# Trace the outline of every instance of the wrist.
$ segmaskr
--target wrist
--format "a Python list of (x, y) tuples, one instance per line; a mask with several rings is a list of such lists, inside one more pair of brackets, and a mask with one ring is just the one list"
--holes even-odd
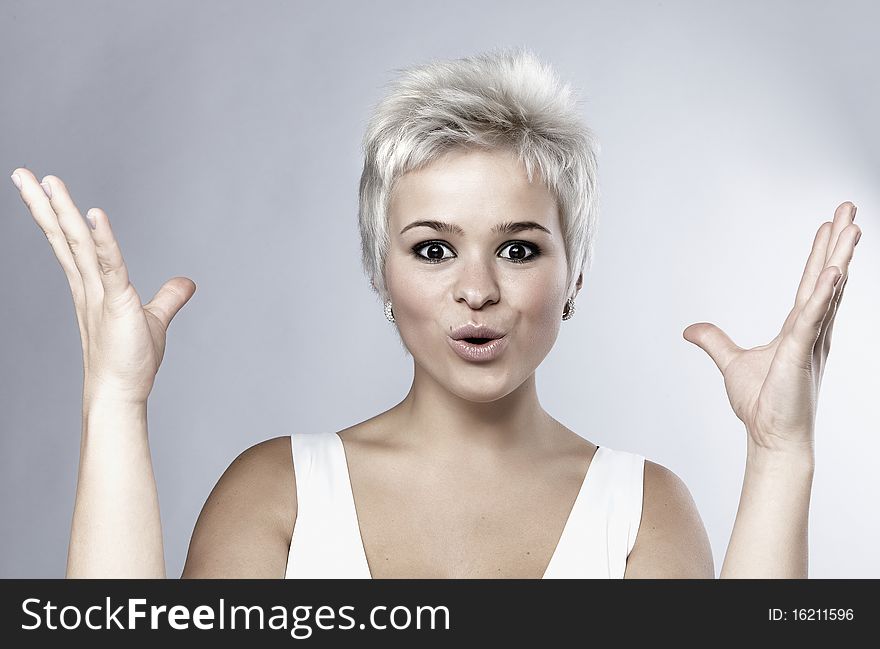
[(815, 455), (813, 442), (801, 444), (793, 444), (789, 446), (779, 446), (769, 447), (755, 445), (750, 436), (747, 451), (747, 466), (760, 471), (775, 473), (783, 472), (788, 473), (798, 473), (812, 475), (815, 467)]
[(119, 443), (125, 447), (132, 442), (146, 439), (148, 414), (146, 402), (133, 402), (110, 395), (104, 395), (99, 398), (93, 398), (83, 411), (83, 427), (82, 432), (83, 448), (92, 452), (98, 451), (104, 453), (109, 449), (119, 450)]
[(83, 391), (83, 409), (85, 410), (95, 405), (106, 406), (118, 406), (123, 407), (146, 408), (148, 396), (138, 395), (134, 395), (128, 391), (107, 385), (97, 386), (86, 384)]
[(99, 415), (103, 413), (113, 413), (129, 415), (141, 415), (145, 416), (147, 411), (147, 402), (140, 400), (134, 400), (124, 395), (107, 392), (83, 397), (83, 411), (84, 419), (87, 420), (92, 416)]

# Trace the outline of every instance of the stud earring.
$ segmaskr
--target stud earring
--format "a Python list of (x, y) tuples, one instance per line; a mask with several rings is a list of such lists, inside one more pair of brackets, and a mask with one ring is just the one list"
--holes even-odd
[(574, 315), (575, 309), (575, 305), (574, 298), (569, 297), (564, 308), (562, 318), (563, 321), (569, 320)]
[(384, 303), (384, 312), (387, 320), (392, 323), (395, 322), (392, 307), (392, 303), (390, 299)]

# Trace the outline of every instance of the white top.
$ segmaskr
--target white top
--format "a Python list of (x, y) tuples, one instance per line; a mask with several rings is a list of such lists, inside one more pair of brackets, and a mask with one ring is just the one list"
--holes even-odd
[[(291, 445), (296, 484), (297, 512), (285, 573), (285, 579), (372, 578), (361, 536), (343, 444), (337, 432), (324, 433), (300, 433), (291, 435)], [(635, 542), (641, 518), (643, 494), (644, 456), (598, 446), (543, 578), (623, 578), (628, 556)]]

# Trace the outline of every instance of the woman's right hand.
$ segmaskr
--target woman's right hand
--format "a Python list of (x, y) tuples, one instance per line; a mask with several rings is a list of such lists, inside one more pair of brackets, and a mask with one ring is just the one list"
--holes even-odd
[(149, 303), (142, 305), (140, 297), (129, 280), (127, 269), (105, 213), (96, 207), (89, 211), (97, 226), (93, 229), (86, 223), (61, 180), (55, 176), (46, 176), (42, 182), (50, 187), (46, 192), (29, 169), (19, 168), (12, 173), (19, 178), (21, 196), (35, 220), (46, 236), (67, 277), (73, 297), (82, 343), (84, 371), (84, 407), (89, 400), (103, 396), (130, 403), (146, 403), (164, 354), (167, 328), (171, 320), (196, 291), (196, 283), (185, 277), (175, 277), (165, 283)]

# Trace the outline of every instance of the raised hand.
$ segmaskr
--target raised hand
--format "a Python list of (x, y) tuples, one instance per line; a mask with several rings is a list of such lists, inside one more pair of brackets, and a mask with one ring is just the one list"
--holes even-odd
[(819, 391), (830, 346), (833, 325), (848, 277), (848, 268), (862, 230), (853, 223), (857, 207), (846, 201), (836, 209), (833, 222), (824, 222), (818, 230), (797, 292), (794, 306), (785, 321), (779, 334), (768, 344), (749, 349), (738, 347), (719, 327), (709, 323), (694, 323), (683, 331), (683, 337), (707, 352), (722, 373), (729, 400), (736, 415), (747, 427), (750, 449), (812, 452), (814, 427)]
[(27, 168), (17, 168), (12, 177), (34, 219), (46, 236), (67, 277), (73, 297), (82, 342), (84, 373), (84, 402), (104, 394), (114, 399), (134, 403), (145, 403), (164, 355), (167, 328), (174, 316), (193, 295), (196, 287), (193, 281), (184, 277), (171, 278), (161, 287), (150, 302), (144, 305), (130, 281), (125, 263), (106, 214), (102, 210), (94, 208), (88, 212), (94, 219), (95, 229), (86, 224), (61, 179), (52, 175), (44, 177), (42, 185)]

